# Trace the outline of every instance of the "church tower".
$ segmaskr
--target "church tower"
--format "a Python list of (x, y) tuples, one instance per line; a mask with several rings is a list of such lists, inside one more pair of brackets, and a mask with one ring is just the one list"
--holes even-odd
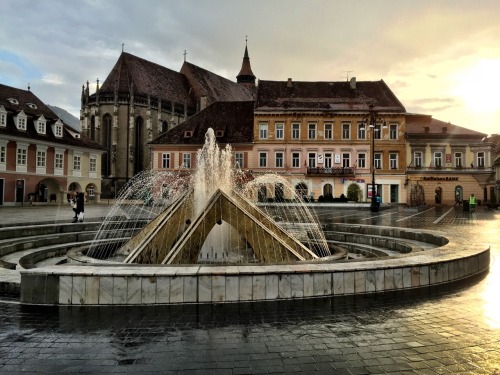
[(256, 78), (252, 71), (250, 63), (250, 59), (248, 54), (247, 41), (246, 39), (246, 43), (244, 55), (241, 69), (239, 73), (236, 78), (237, 78), (237, 83), (246, 86), (250, 88), (254, 88), (255, 86), (255, 80)]

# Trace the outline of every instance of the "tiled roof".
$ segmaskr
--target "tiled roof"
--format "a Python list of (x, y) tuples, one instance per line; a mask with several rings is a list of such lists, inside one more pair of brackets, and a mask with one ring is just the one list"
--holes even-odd
[[(80, 135), (80, 138), (74, 138), (70, 131), (74, 133), (78, 133), (78, 131), (63, 123), (63, 136), (59, 138), (54, 135), (50, 126), (59, 120), (56, 114), (37, 97), (31, 91), (23, 90), (0, 84), (0, 107), (4, 107), (7, 111), (7, 123), (6, 127), (0, 127), (0, 135), (4, 135), (17, 137), (63, 145), (96, 149), (102, 151), (102, 147), (97, 143), (85, 137)], [(27, 125), (25, 131), (18, 130), (14, 122), (14, 117), (23, 110), (27, 116)], [(46, 121), (46, 134), (40, 134), (36, 131), (34, 121), (43, 115)], [(19, 104), (13, 104), (7, 100), (11, 98), (16, 99)], [(36, 109), (29, 106), (30, 103), (36, 105)]]
[(473, 130), (462, 127), (446, 122), (432, 118), (430, 115), (414, 114), (406, 114), (406, 131), (409, 136), (422, 136), (422, 135), (434, 137), (440, 135), (451, 135), (455, 137), (472, 137), (481, 139), (487, 136), (486, 134)]
[(257, 93), (256, 111), (277, 110), (301, 110), (310, 111), (314, 110), (349, 111), (367, 111), (372, 104), (375, 111), (388, 111), (405, 112), (405, 108), (383, 80), (379, 81), (363, 81), (355, 82), (355, 88), (351, 88), (352, 82), (333, 82), (275, 81), (269, 81), (259, 80)]
[(190, 91), (189, 84), (185, 76), (179, 73), (157, 64), (125, 52), (122, 52), (117, 62), (99, 90), (100, 94), (108, 93), (112, 95), (118, 82), (118, 93), (129, 93), (132, 81), (134, 85), (134, 95), (148, 96), (149, 95), (153, 98), (159, 98), (168, 102), (173, 101), (177, 103), (187, 103), (188, 106), (195, 106), (195, 100), (189, 93)]
[[(223, 131), (223, 136), (217, 138), (217, 142), (222, 144), (231, 143), (251, 143), (253, 140), (253, 109), (254, 103), (247, 101), (238, 102), (217, 102), (210, 105), (205, 109), (196, 114), (183, 123), (162, 134), (150, 143), (157, 144), (203, 144), (205, 141), (205, 135), (208, 129), (212, 128), (216, 133), (218, 129)], [(193, 135), (189, 138), (185, 138), (185, 131), (191, 131)]]
[(197, 66), (188, 62), (184, 62), (180, 72), (186, 76), (186, 77), (194, 91), (194, 92), (197, 97), (206, 96), (209, 104), (219, 101), (254, 101), (252, 90), (245, 86), (234, 82)]

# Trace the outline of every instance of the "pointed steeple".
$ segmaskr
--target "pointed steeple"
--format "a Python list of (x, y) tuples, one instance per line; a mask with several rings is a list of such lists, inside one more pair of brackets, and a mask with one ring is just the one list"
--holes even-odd
[(256, 78), (252, 71), (250, 63), (250, 59), (248, 53), (247, 43), (247, 39), (246, 38), (246, 43), (244, 55), (241, 69), (237, 77), (237, 83), (238, 83), (251, 87), (255, 87), (255, 80)]

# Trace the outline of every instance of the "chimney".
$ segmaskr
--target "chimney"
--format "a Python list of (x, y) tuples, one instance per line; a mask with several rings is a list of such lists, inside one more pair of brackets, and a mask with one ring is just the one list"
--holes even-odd
[(352, 90), (356, 90), (356, 77), (352, 77), (350, 80), (350, 87)]
[(292, 78), (288, 78), (287, 85), (288, 89), (289, 88), (293, 87), (292, 80)]

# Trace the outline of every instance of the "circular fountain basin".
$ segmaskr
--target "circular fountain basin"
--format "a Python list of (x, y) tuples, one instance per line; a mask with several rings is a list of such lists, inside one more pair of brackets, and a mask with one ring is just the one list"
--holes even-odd
[(417, 231), (400, 228), (390, 228), (344, 224), (344, 229), (377, 236), (384, 233), (394, 238), (420, 238), (444, 244), (430, 250), (406, 253), (399, 256), (347, 262), (332, 262), (328, 260), (277, 264), (229, 265), (165, 265), (115, 264), (97, 261), (87, 262), (81, 248), (72, 252), (71, 261), (79, 263), (21, 270), (21, 302), (37, 304), (72, 305), (139, 305), (217, 303), (266, 301), (376, 293), (421, 288), (457, 281), (485, 272), (489, 269), (490, 249), (472, 244), (466, 247), (431, 231)]

